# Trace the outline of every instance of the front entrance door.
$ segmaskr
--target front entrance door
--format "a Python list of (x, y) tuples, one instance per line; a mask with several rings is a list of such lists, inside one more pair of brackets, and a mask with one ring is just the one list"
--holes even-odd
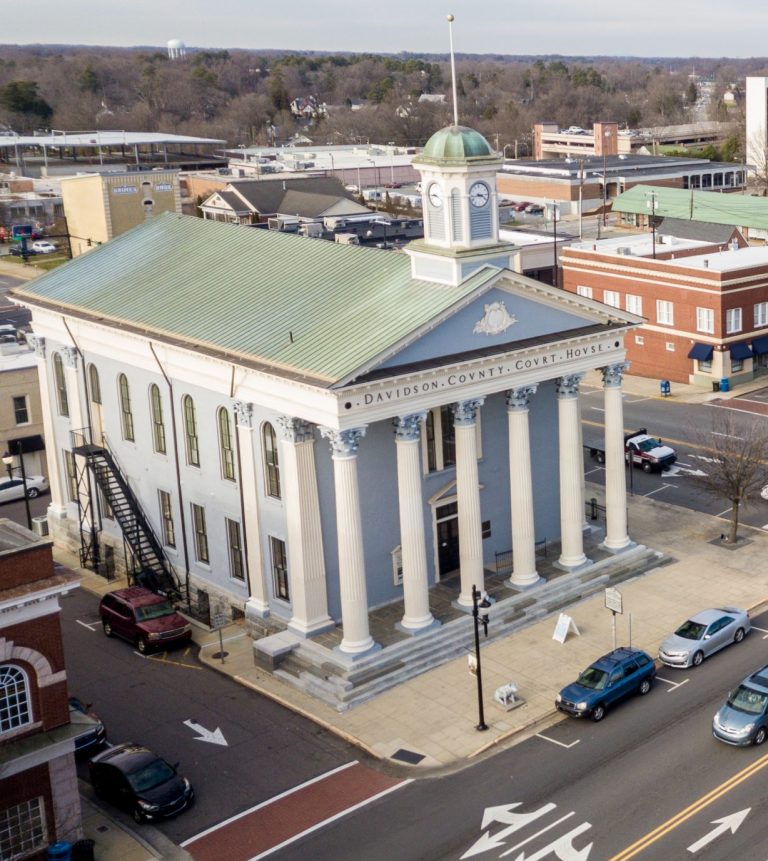
[(441, 579), (459, 568), (459, 532), (457, 503), (447, 505), (436, 508), (436, 525), (438, 545), (438, 553), (439, 575)]

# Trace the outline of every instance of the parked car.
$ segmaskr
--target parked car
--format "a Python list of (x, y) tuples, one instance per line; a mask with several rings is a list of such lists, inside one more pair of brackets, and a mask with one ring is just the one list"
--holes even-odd
[(166, 598), (141, 586), (134, 586), (109, 592), (103, 596), (99, 605), (99, 612), (102, 622), (104, 633), (109, 637), (117, 635), (136, 645), (139, 652), (144, 653), (153, 648), (183, 642), (188, 642), (191, 638), (191, 625), (172, 606)]
[(655, 665), (650, 656), (644, 651), (627, 647), (621, 647), (601, 657), (582, 672), (578, 679), (561, 690), (556, 698), (555, 705), (558, 710), (575, 717), (590, 717), (596, 722), (602, 720), (608, 707), (631, 694), (646, 695), (651, 688), (655, 675)]
[(535, 215), (540, 215), (544, 213), (544, 207), (539, 204), (531, 203), (525, 209), (525, 213)]
[(0, 479), (0, 503), (23, 499), (25, 495), (24, 490), (24, 485), (26, 481), (26, 496), (29, 498), (35, 498), (41, 494), (49, 490), (48, 480), (44, 476), (30, 475), (23, 479), (19, 477)]
[(57, 247), (49, 241), (45, 240), (40, 240), (32, 243), (32, 250), (38, 254), (48, 254), (57, 252)]
[(83, 703), (78, 697), (69, 697), (70, 724), (81, 728), (81, 733), (75, 737), (75, 752), (78, 753), (98, 747), (106, 741), (106, 729), (103, 723), (91, 709), (91, 704)]
[(706, 657), (733, 643), (740, 643), (751, 629), (750, 621), (747, 611), (729, 607), (718, 609), (708, 609), (696, 614), (686, 621), (671, 635), (664, 640), (660, 647), (659, 658), (662, 663), (675, 667), (698, 667)]
[[(11, 247), (9, 253), (13, 256), (22, 256), (22, 249), (20, 244), (16, 244)], [(30, 257), (38, 253), (28, 245), (27, 248), (27, 253)]]
[(768, 738), (768, 666), (764, 666), (743, 680), (736, 690), (730, 692), (725, 703), (715, 715), (713, 721), (713, 734), (716, 739), (735, 746), (760, 745)]
[(528, 201), (521, 201), (523, 202), (514, 203), (512, 206), (513, 209), (518, 212), (522, 212), (526, 210), (528, 206), (533, 205)]
[(96, 795), (130, 812), (136, 822), (154, 821), (172, 816), (186, 809), (195, 797), (190, 781), (177, 772), (176, 768), (144, 746), (133, 743), (125, 743), (108, 749), (94, 757), (88, 762), (91, 781)]

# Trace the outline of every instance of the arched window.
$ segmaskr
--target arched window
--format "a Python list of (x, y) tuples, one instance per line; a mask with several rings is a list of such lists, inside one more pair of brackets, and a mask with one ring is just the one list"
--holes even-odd
[(131, 404), (129, 383), (125, 374), (120, 374), (118, 378), (120, 407), (121, 409), (121, 420), (123, 436), (125, 440), (132, 441), (135, 439), (134, 432), (134, 428)]
[(166, 440), (164, 424), (161, 394), (159, 388), (156, 384), (152, 384), (150, 388), (150, 402), (152, 425), (153, 444), (155, 452), (162, 453), (166, 453)]
[(263, 449), (266, 478), (266, 491), (269, 496), (280, 499), (281, 495), (278, 450), (278, 442), (276, 433), (273, 426), (269, 423), (265, 423), (262, 430)]
[(54, 378), (57, 397), (58, 412), (62, 416), (69, 416), (68, 400), (66, 382), (62, 359), (59, 353), (54, 353), (53, 358)]
[(102, 404), (102, 399), (100, 387), (100, 382), (97, 367), (93, 364), (89, 365), (88, 373), (90, 396), (91, 402), (95, 404)]
[(187, 463), (194, 466), (200, 466), (199, 443), (197, 431), (196, 414), (194, 403), (190, 395), (185, 395), (182, 402), (183, 409), (186, 443)]
[(223, 407), (218, 410), (218, 421), (219, 437), (222, 474), (225, 479), (235, 481), (235, 467), (231, 423), (229, 412)]
[(27, 678), (25, 673), (17, 666), (8, 664), (0, 667), (0, 734), (31, 723), (32, 717)]

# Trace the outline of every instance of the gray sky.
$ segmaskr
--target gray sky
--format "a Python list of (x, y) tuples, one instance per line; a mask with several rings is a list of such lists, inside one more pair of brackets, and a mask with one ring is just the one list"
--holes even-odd
[(644, 0), (633, 2), (610, 0), (382, 0), (319, 0), (315, 3), (289, 3), (266, 0), (133, 0), (124, 3), (111, 0), (26, 0), (3, 16), (0, 38), (2, 44), (51, 43), (118, 46), (147, 45), (164, 46), (168, 39), (177, 38), (194, 47), (263, 49), (267, 48), (329, 51), (442, 53), (448, 50), (447, 12), (455, 14), (454, 43), (456, 52), (482, 53), (647, 56), (747, 57), (767, 55), (768, 5), (764, 0), (742, 0), (733, 9), (721, 0)]

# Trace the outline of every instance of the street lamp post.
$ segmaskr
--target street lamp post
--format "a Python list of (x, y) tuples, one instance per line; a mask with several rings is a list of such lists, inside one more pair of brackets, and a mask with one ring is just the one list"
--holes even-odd
[(486, 638), (488, 633), (488, 614), (480, 614), (480, 609), (488, 609), (492, 605), (485, 596), (477, 590), (477, 587), (473, 584), (472, 591), (475, 651), (477, 685), (478, 705), (478, 723), (475, 728), (479, 731), (483, 731), (489, 729), (484, 719), (480, 645), (479, 634), (479, 624), (482, 622)]
[(553, 221), (553, 286), (559, 287), (559, 273), (558, 266), (557, 243), (557, 222), (559, 211), (559, 204), (553, 201), (552, 203), (548, 204), (549, 213)]
[[(17, 443), (17, 452), (19, 459), (23, 487), (27, 526), (30, 531), (32, 530), (32, 522), (28, 496), (27, 493), (27, 486), (23, 455), (20, 443)], [(9, 478), (13, 478), (13, 456), (10, 452), (6, 451), (2, 458), (2, 460), (7, 470)]]

